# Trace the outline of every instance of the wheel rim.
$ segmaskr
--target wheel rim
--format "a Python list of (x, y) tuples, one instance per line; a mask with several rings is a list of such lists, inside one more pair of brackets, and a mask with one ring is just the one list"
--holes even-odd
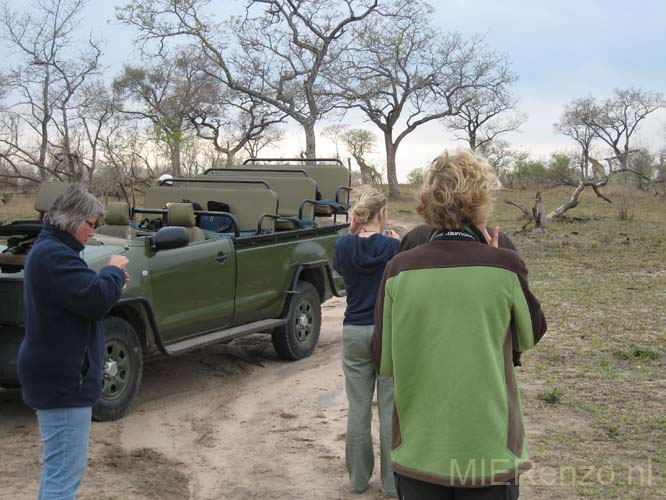
[(111, 400), (116, 399), (121, 396), (129, 384), (130, 378), (130, 358), (127, 346), (123, 343), (116, 340), (106, 342), (106, 351), (103, 375), (102, 394), (104, 399)]
[(295, 313), (295, 317), (294, 319), (295, 323), (294, 327), (296, 340), (301, 343), (305, 343), (308, 341), (312, 334), (314, 326), (314, 308), (307, 300), (299, 303)]

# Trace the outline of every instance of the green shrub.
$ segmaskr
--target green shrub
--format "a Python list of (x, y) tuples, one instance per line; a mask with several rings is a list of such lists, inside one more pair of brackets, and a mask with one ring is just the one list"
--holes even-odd
[(421, 167), (418, 167), (413, 169), (408, 173), (407, 178), (409, 184), (413, 185), (418, 186), (422, 185), (424, 177), (425, 169)]

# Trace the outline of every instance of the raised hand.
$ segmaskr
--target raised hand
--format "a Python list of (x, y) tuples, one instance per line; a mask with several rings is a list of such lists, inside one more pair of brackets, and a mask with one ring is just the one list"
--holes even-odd
[(479, 228), (484, 236), (488, 244), (493, 247), (498, 248), (499, 244), (499, 226), (492, 227), (492, 234), (488, 232), (487, 227), (484, 225)]

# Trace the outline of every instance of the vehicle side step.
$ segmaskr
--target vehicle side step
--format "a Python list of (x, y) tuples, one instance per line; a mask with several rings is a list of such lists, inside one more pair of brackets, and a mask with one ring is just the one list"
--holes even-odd
[(254, 333), (262, 332), (277, 327), (284, 325), (287, 321), (286, 319), (267, 319), (227, 329), (215, 331), (199, 336), (178, 342), (165, 346), (166, 353), (171, 355), (183, 353), (192, 350), (211, 344), (223, 341), (229, 341), (235, 338)]

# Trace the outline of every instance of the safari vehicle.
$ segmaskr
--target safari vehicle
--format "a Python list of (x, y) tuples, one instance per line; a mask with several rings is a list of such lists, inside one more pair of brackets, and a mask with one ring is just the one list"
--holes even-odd
[[(144, 207), (131, 210), (126, 203), (110, 203), (104, 222), (85, 246), (83, 257), (91, 268), (100, 269), (113, 253), (128, 256), (131, 280), (123, 291), (121, 299), (104, 320), (106, 351), (102, 397), (92, 410), (95, 420), (116, 420), (126, 413), (140, 386), (144, 358), (160, 355), (172, 356), (253, 333), (270, 333), (276, 351), (283, 359), (296, 360), (312, 355), (318, 341), (321, 322), (321, 303), (334, 295), (340, 296), (341, 278), (334, 273), (331, 265), (335, 241), (348, 227), (347, 222), (323, 224), (313, 218), (306, 220), (278, 214), (280, 196), (266, 183), (202, 183), (174, 180), (170, 186), (154, 186), (145, 193)], [(41, 217), (37, 220), (17, 221), (0, 226), (0, 387), (17, 387), (16, 359), (23, 332), (22, 276), (25, 259), (42, 226)], [(66, 188), (67, 183), (43, 183), (35, 202), (35, 209), (42, 215)], [(223, 221), (216, 230), (200, 228), (204, 219)], [(228, 207), (226, 211), (206, 209), (216, 204)], [(292, 222), (279, 228), (283, 221)]]

